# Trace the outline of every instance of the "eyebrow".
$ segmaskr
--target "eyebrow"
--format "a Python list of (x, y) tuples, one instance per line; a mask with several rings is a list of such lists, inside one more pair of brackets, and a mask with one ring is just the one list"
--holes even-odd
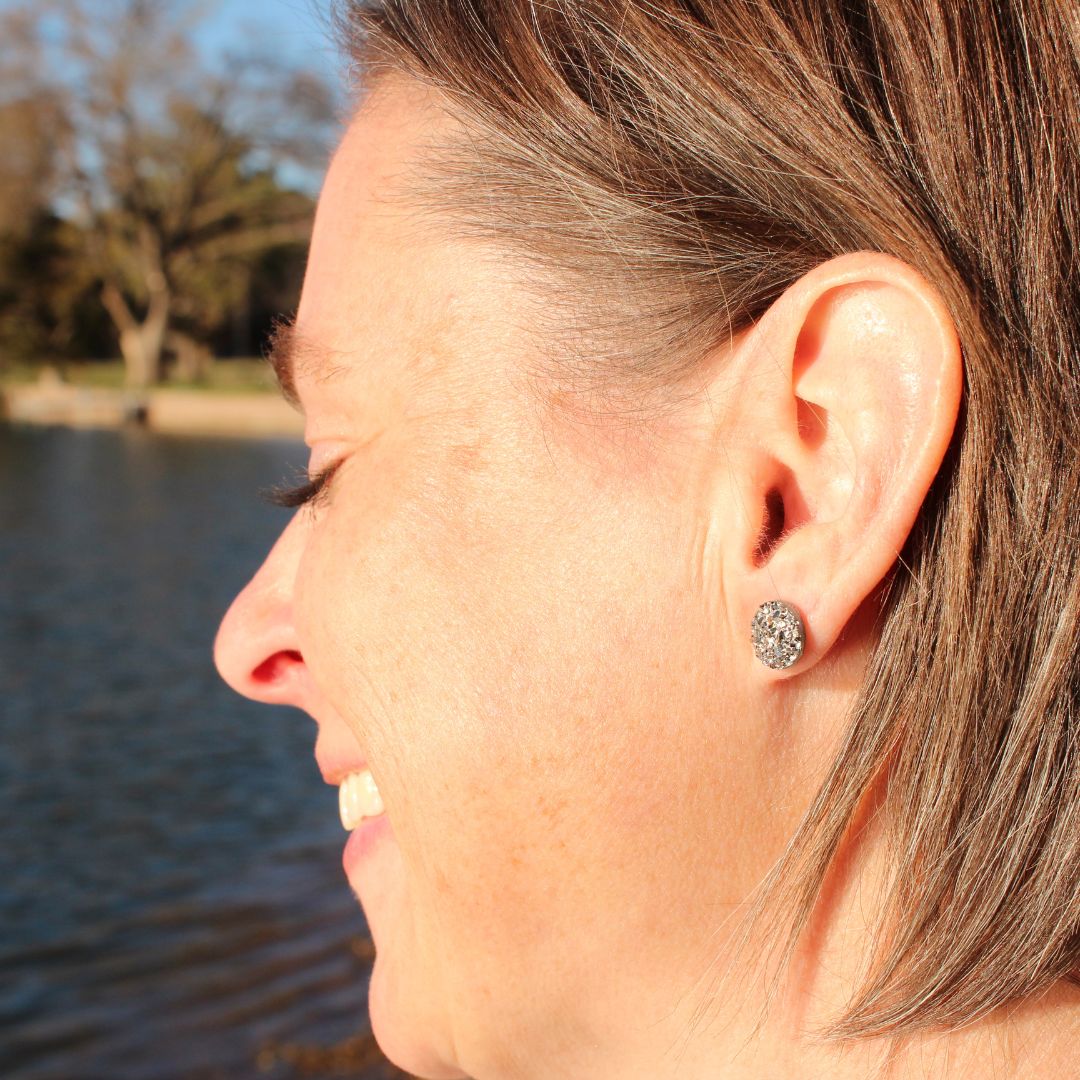
[(264, 356), (274, 372), (281, 394), (290, 405), (303, 413), (303, 407), (297, 389), (297, 376), (312, 377), (317, 375), (324, 381), (344, 370), (344, 365), (330, 365), (330, 352), (296, 330), (293, 317), (279, 317), (274, 323)]

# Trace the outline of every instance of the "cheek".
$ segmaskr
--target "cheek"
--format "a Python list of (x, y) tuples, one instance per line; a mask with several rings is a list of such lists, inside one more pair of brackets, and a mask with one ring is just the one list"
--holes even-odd
[(628, 534), (625, 503), (599, 501), (592, 490), (534, 485), (513, 462), (477, 474), (450, 466), (409, 469), (403, 459), (360, 492), (341, 485), (311, 533), (297, 582), (296, 601), (316, 682), (353, 729), (376, 770), (408, 875), (408, 902), (442, 949), (461, 948), (453, 967), (500, 965), (500, 957), (550, 947), (552, 920), (587, 931), (590, 913), (637, 904), (642, 881), (655, 871), (663, 824), (691, 783), (679, 772), (702, 758), (683, 738), (692, 727), (679, 722), (693, 696), (675, 627), (686, 626), (685, 592), (646, 561), (649, 552), (671, 550), (672, 538)]

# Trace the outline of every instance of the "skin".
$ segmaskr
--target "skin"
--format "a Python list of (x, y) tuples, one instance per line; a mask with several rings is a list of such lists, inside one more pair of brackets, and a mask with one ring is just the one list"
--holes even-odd
[[(872, 252), (826, 262), (795, 284), (750, 332), (702, 362), (703, 394), (661, 422), (631, 427), (543, 410), (524, 375), (544, 346), (521, 328), (527, 301), (501, 253), (456, 239), (446, 223), (419, 220), (395, 194), (421, 140), (445, 122), (430, 91), (393, 78), (364, 101), (335, 155), (322, 193), (296, 326), (310, 360), (296, 375), (313, 469), (341, 461), (319, 506), (298, 510), (223, 621), (214, 652), (221, 675), (241, 694), (303, 709), (318, 723), (318, 751), (367, 760), (384, 799), (390, 829), (350, 877), (377, 946), (369, 999), (373, 1031), (389, 1058), (420, 1077), (640, 1079), (864, 1077), (882, 1049), (820, 1050), (801, 1035), (843, 1005), (870, 942), (865, 900), (881, 869), (873, 828), (841, 860), (767, 1025), (749, 1041), (754, 980), (725, 981), (731, 918), (781, 851), (821, 779), (870, 646), (873, 590), (891, 566), (939, 465), (958, 413), (962, 364), (953, 324), (934, 290), (906, 264)], [(916, 1043), (891, 1076), (942, 1076), (994, 1065), (998, 1075), (1045, 1075), (1024, 1063), (1065, 1065), (1077, 1034), (1069, 1001), (1051, 1002), (1006, 1030), (989, 1021), (958, 1036)], [(758, 604), (778, 596), (798, 606), (809, 629), (805, 655), (792, 669), (771, 672), (753, 658), (748, 627)], [(784, 495), (787, 530), (760, 565), (753, 552), (772, 488)], [(712, 1003), (710, 1022), (694, 1026), (694, 1009)]]

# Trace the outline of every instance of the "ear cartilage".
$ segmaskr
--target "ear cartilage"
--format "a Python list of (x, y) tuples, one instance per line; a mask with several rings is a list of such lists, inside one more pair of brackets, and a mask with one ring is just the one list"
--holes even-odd
[(772, 669), (783, 669), (791, 666), (802, 656), (805, 642), (805, 628), (799, 612), (790, 604), (781, 600), (769, 600), (759, 607), (752, 620), (751, 637), (756, 657), (766, 666)]

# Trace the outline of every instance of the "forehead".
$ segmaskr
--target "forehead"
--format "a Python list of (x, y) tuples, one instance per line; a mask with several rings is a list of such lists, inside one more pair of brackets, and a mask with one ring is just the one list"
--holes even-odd
[[(406, 77), (389, 77), (381, 80), (353, 117), (330, 164), (317, 209), (306, 275), (296, 320), (296, 334), (309, 352), (321, 352), (337, 375), (363, 370), (367, 379), (376, 378), (391, 358), (410, 364), (432, 355), (434, 346), (459, 319), (458, 312), (472, 290), (457, 268), (466, 256), (454, 246), (445, 227), (430, 215), (421, 214), (409, 188), (410, 175), (421, 166), (425, 143), (440, 138), (453, 124), (433, 91)], [(303, 394), (303, 374), (298, 370), (297, 381)]]
[[(351, 119), (332, 159), (319, 203), (332, 205), (336, 213), (347, 213), (349, 205), (360, 199), (367, 203), (381, 203), (385, 200), (388, 206), (408, 197), (408, 173), (421, 165), (425, 145), (450, 131), (454, 123), (441, 96), (415, 79), (395, 75), (384, 77), (366, 97)], [(373, 207), (366, 206), (360, 216), (366, 216)]]

